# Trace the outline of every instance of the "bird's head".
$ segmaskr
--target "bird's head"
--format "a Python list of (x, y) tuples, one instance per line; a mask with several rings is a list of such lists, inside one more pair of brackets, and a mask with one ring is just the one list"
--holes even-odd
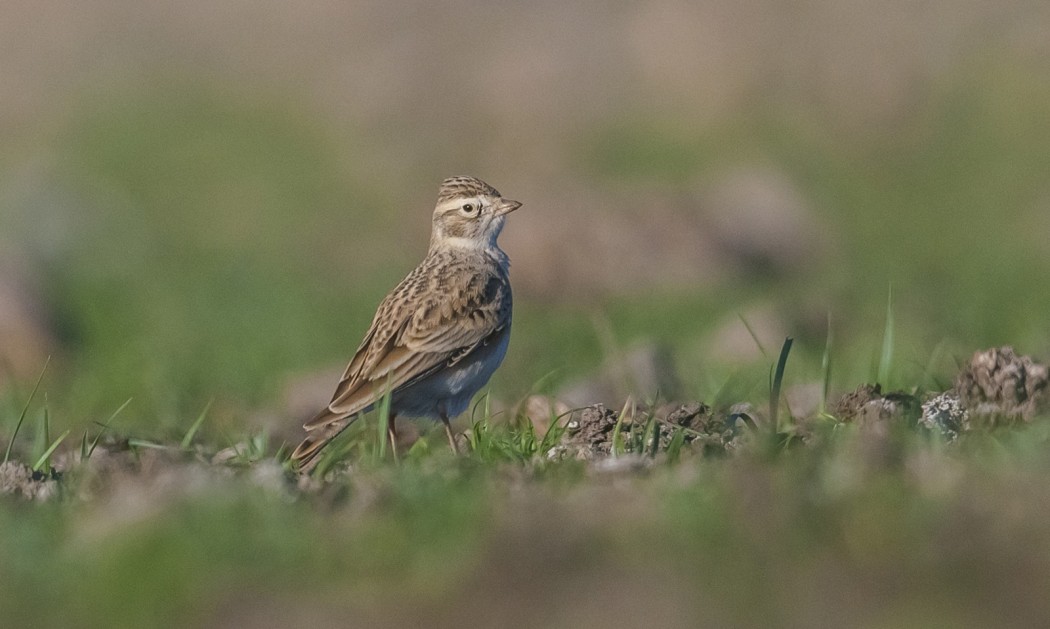
[(504, 224), (506, 215), (520, 207), (521, 203), (503, 198), (497, 190), (481, 180), (471, 177), (450, 177), (442, 183), (433, 216), (431, 247), (457, 247), (479, 249), (493, 248)]

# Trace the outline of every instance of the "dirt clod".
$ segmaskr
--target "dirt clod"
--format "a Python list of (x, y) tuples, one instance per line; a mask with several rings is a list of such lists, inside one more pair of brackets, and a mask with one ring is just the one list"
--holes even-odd
[(691, 402), (689, 403), (681, 404), (667, 415), (667, 422), (671, 423), (675, 425), (696, 430), (701, 430), (707, 428), (712, 418), (712, 412), (709, 406), (701, 402)]
[(865, 428), (883, 426), (896, 421), (917, 420), (920, 414), (920, 407), (918, 399), (906, 393), (898, 392), (883, 393), (879, 384), (866, 384), (845, 395), (835, 404), (834, 415), (844, 422), (853, 422)]
[[(704, 454), (723, 454), (734, 449), (739, 445), (745, 422), (738, 413), (715, 413), (711, 407), (701, 402), (688, 402), (643, 411), (637, 409), (624, 417), (620, 427), (621, 438), (626, 453), (651, 454), (666, 451), (677, 438), (679, 445)], [(572, 458), (589, 461), (599, 460), (610, 456), (619, 413), (597, 403), (570, 415), (561, 443), (546, 454), (553, 459)], [(654, 449), (653, 438), (659, 439)]]
[(610, 455), (612, 448), (613, 433), (620, 414), (600, 404), (596, 404), (571, 415), (566, 426), (566, 432), (555, 456), (563, 456), (567, 454), (574, 458), (586, 460)]
[(57, 488), (57, 483), (48, 475), (38, 475), (29, 467), (17, 461), (8, 461), (0, 465), (0, 494), (20, 495), (26, 499), (46, 500), (54, 494)]
[(955, 441), (960, 433), (970, 429), (969, 414), (959, 398), (952, 393), (948, 392), (937, 395), (922, 404), (922, 414), (919, 420), (919, 424), (931, 431), (938, 432), (950, 442)]
[(1027, 356), (1018, 356), (1012, 347), (1006, 346), (975, 353), (968, 364), (956, 377), (954, 388), (961, 400), (972, 413), (1009, 420), (1021, 419), (1027, 422), (1047, 406), (1047, 390), (1050, 383), (1050, 373), (1047, 366), (1036, 362)]
[[(743, 430), (748, 423), (754, 424), (745, 408), (731, 408), (728, 413), (715, 413), (711, 407), (698, 401), (680, 405), (681, 406), (667, 415), (667, 422), (686, 428), (684, 441), (694, 450), (707, 455), (718, 455), (738, 449), (745, 434)], [(670, 441), (669, 434), (666, 442)]]

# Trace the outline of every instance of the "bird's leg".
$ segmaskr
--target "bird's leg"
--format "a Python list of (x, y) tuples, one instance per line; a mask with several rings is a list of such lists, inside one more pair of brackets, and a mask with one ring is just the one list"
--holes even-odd
[(397, 434), (395, 420), (397, 415), (392, 412), (389, 416), (388, 421), (387, 431), (393, 458), (396, 464), (399, 462), (397, 447)]
[(460, 453), (446, 413), (442, 412), (440, 418), (442, 422), (452, 450), (454, 454), (458, 456)]

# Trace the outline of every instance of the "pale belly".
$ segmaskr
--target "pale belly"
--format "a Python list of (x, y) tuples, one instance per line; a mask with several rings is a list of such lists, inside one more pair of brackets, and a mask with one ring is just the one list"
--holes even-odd
[(474, 395), (487, 383), (504, 358), (509, 342), (509, 324), (500, 336), (485, 346), (481, 347), (457, 365), (434, 374), (412, 385), (394, 393), (391, 400), (391, 410), (398, 415), (437, 418), (443, 412), (450, 418), (457, 416), (465, 411)]

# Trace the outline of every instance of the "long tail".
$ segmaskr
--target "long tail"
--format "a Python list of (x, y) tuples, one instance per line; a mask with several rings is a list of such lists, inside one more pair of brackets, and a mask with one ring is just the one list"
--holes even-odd
[[(297, 468), (300, 474), (309, 474), (319, 462), (319, 456), (323, 449), (355, 420), (357, 415), (343, 417), (333, 414), (326, 408), (306, 425), (315, 427), (307, 429), (309, 434), (295, 449), (290, 456), (290, 460), (297, 462)], [(326, 419), (326, 415), (331, 417)]]

